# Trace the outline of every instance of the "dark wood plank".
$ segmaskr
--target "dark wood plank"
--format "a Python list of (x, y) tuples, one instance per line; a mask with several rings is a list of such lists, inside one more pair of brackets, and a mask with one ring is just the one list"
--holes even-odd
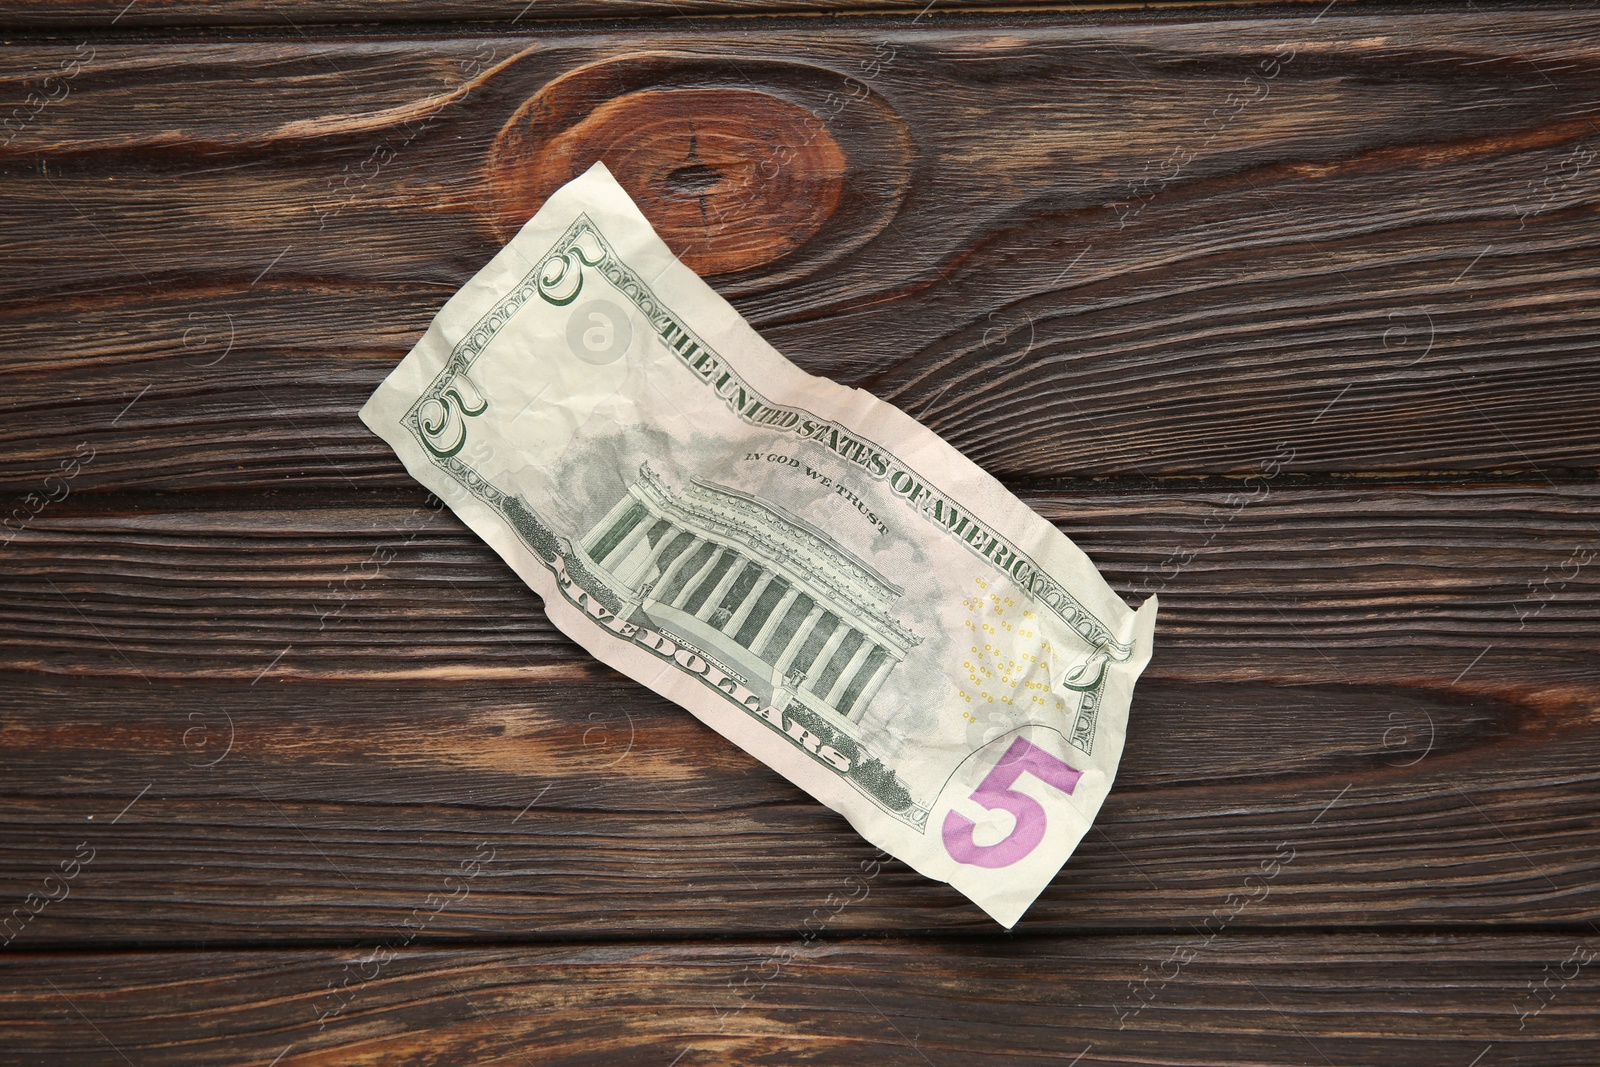
[[(380, 937), (474, 854), (490, 856), (471, 899), (431, 921), (424, 938), (687, 934), (792, 929), (829, 893), (846, 893), (874, 852), (841, 820), (680, 712), (623, 686), (7, 685), (0, 895), (24, 912), (12, 915), (11, 948), (207, 940), (262, 944)], [(1120, 783), (1094, 831), (1019, 927), (1020, 932), (1188, 928), (1222, 910), (1235, 928), (1593, 921), (1600, 909), (1593, 812), (1600, 795), (1595, 726), (1578, 711), (1535, 718), (1532, 709), (1482, 697), (1453, 701), (1396, 688), (1148, 681), (1136, 708)], [(949, 889), (888, 862), (871, 895), (835, 922), (840, 930), (965, 930), (990, 935), (994, 924)], [(91, 858), (64, 897), (43, 907), (29, 893), (63, 893), (58, 874), (75, 855)]]
[[(267, 5), (253, 0), (137, 0), (132, 5), (111, 0), (51, 0), (47, 3), (6, 0), (0, 3), (0, 28), (51, 28), (84, 30), (160, 26), (222, 27), (227, 26), (289, 27), (381, 22), (389, 32), (406, 23), (502, 21), (512, 26), (528, 26), (544, 20), (583, 18), (673, 18), (738, 15), (750, 16), (893, 13), (938, 23), (951, 13), (960, 14), (975, 8), (985, 11), (1038, 9), (1051, 6), (1022, 0), (843, 0), (486, 0), (478, 4), (455, 0), (431, 3), (414, 0), (292, 0)], [(1313, 14), (1328, 0), (1271, 0), (1270, 6), (1255, 0), (1184, 0), (1147, 6), (1170, 10), (1269, 6), (1278, 11), (1309, 8)], [(1127, 4), (1089, 0), (1072, 6), (1073, 13), (1115, 14), (1127, 9)]]
[[(0, 151), (11, 240), (0, 341), (8, 351), (5, 488), (24, 494), (81, 444), (97, 450), (80, 487), (157, 488), (406, 485), (404, 472), (353, 413), (446, 296), (490, 255), (509, 226), (555, 175), (533, 113), (564, 129), (607, 100), (671, 131), (685, 93), (716, 86), (731, 103), (695, 113), (741, 145), (711, 195), (704, 234), (672, 229), (680, 249), (797, 363), (897, 401), (1002, 477), (1251, 472), (1288, 452), (1296, 472), (1600, 468), (1596, 299), (1600, 16), (1549, 7), (1520, 13), (1394, 14), (1094, 25), (1017, 22), (991, 28), (773, 28), (752, 58), (741, 29), (553, 34), (533, 38), (102, 45)], [(843, 209), (788, 255), (738, 266), (772, 213), (746, 175), (801, 165), (751, 132), (753, 117), (798, 104), (817, 110), (848, 159)], [(665, 180), (683, 146), (665, 134), (614, 142), (602, 154), (663, 226), (697, 205), (701, 190)], [(76, 52), (31, 44), (4, 50), (18, 95)]]
[[(33, 944), (208, 937), (269, 941), (380, 931), (398, 920), (429, 876), (489, 840), (506, 858), (471, 904), (434, 925), (434, 935), (514, 936), (518, 931), (765, 930), (793, 924), (873, 853), (845, 825), (681, 712), (590, 661), (548, 627), (533, 596), (473, 536), (423, 506), (355, 509), (348, 500), (188, 500), (189, 509), (98, 508), (93, 497), (45, 513), (9, 547), (6, 715), (0, 750), (7, 891), (18, 900), (82, 840), (106, 853), (70, 899), (29, 925)], [(1293, 488), (1264, 481), (1241, 494), (1195, 491), (1036, 495), (1032, 502), (1077, 537), (1120, 588), (1164, 596), (1155, 657), (1139, 687), (1122, 775), (1089, 840), (1026, 920), (1023, 929), (1123, 929), (1200, 922), (1282, 844), (1298, 856), (1239, 925), (1588, 921), (1596, 917), (1597, 637), (1597, 486)], [(874, 898), (840, 921), (848, 929), (989, 929), (955, 894), (896, 866)], [(115, 828), (105, 823), (148, 785), (150, 790)], [(383, 544), (395, 558), (364, 572)]]
[[(400, 939), (343, 951), (9, 956), (0, 962), (0, 1022), (20, 1063), (88, 1065), (236, 1063), (287, 1067), (324, 1063), (593, 1065), (598, 1064), (1007, 1064), (1107, 1067), (1179, 1062), (1200, 1067), (1276, 1064), (1582, 1067), (1592, 1064), (1600, 995), (1593, 973), (1595, 935), (1222, 937), (1207, 941), (1191, 932), (1164, 938), (1103, 937), (975, 942), (730, 942), (698, 946), (635, 944), (441, 951), (400, 948)], [(1151, 1000), (1136, 1013), (1135, 989)]]
[[(0, 585), (13, 610), (0, 624), (0, 667), (157, 680), (205, 677), (251, 681), (273, 662), (273, 677), (403, 679), (410, 677), (590, 678), (589, 658), (548, 625), (538, 600), (477, 537), (423, 494), (250, 494), (111, 497), (72, 494), (15, 519)], [(1242, 482), (1237, 489), (1031, 490), (1024, 498), (1083, 547), (1130, 602), (1163, 594), (1155, 672), (1183, 657), (1204, 671), (1225, 664), (1282, 680), (1340, 679), (1318, 654), (1366, 657), (1355, 681), (1420, 670), (1449, 679), (1488, 645), (1502, 650), (1487, 663), (1506, 670), (1525, 657), (1593, 654), (1599, 634), (1600, 483), (1593, 478), (1552, 485), (1409, 486), (1368, 482), (1344, 488), (1304, 487), (1269, 471)]]

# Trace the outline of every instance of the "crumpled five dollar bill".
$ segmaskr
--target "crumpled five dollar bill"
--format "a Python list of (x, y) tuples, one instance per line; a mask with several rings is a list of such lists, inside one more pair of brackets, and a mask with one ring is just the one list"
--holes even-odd
[(597, 658), (673, 701), (844, 817), (867, 839), (929, 877), (950, 883), (1004, 925), (1014, 925), (1085, 835), (1117, 772), (1133, 685), (1150, 657), (1157, 598), (1130, 611), (1070, 540), (926, 427), (871, 394), (805, 373), (767, 344), (735, 310), (670, 251), (601, 163), (558, 191), (499, 253), (445, 304), (422, 338), (361, 409), (362, 420), (542, 597), (552, 622)]

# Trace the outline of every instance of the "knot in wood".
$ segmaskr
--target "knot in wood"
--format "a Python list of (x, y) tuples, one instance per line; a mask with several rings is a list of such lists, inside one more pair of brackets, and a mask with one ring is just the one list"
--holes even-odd
[(814, 237), (835, 213), (845, 188), (846, 154), (822, 117), (809, 108), (762, 89), (667, 84), (617, 93), (614, 80), (584, 70), (551, 83), (521, 107), (499, 134), (488, 162), (495, 226), (502, 240), (514, 233), (558, 187), (602, 160), (676, 255), (701, 275), (718, 275), (759, 267), (778, 260)]

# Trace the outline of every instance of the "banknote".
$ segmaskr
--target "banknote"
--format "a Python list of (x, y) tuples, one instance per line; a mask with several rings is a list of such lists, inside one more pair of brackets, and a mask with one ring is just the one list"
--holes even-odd
[(846, 819), (865, 838), (928, 877), (949, 883), (1004, 926), (1013, 926), (1074, 851), (1109, 792), (1121, 754), (1133, 685), (1150, 657), (1157, 598), (1132, 611), (1067, 537), (930, 430), (874, 395), (806, 373), (777, 352), (708, 284), (675, 258), (607, 168), (598, 164), (557, 191), (503, 249), (452, 298), (360, 412), (363, 421), (542, 597), (549, 619), (593, 656), (674, 702)]

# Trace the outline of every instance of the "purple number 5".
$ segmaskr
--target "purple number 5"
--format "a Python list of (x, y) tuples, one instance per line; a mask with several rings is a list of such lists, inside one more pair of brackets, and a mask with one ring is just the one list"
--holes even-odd
[(1015, 825), (1007, 837), (992, 845), (978, 845), (974, 839), (975, 822), (952, 810), (947, 813), (941, 830), (947, 852), (958, 862), (994, 869), (1008, 867), (1029, 855), (1043, 839), (1048, 818), (1042, 806), (1030, 795), (1010, 788), (1025, 771), (1066, 794), (1072, 794), (1082, 773), (1024, 738), (1017, 737), (971, 795), (972, 800), (991, 810), (1006, 810), (1015, 817)]

